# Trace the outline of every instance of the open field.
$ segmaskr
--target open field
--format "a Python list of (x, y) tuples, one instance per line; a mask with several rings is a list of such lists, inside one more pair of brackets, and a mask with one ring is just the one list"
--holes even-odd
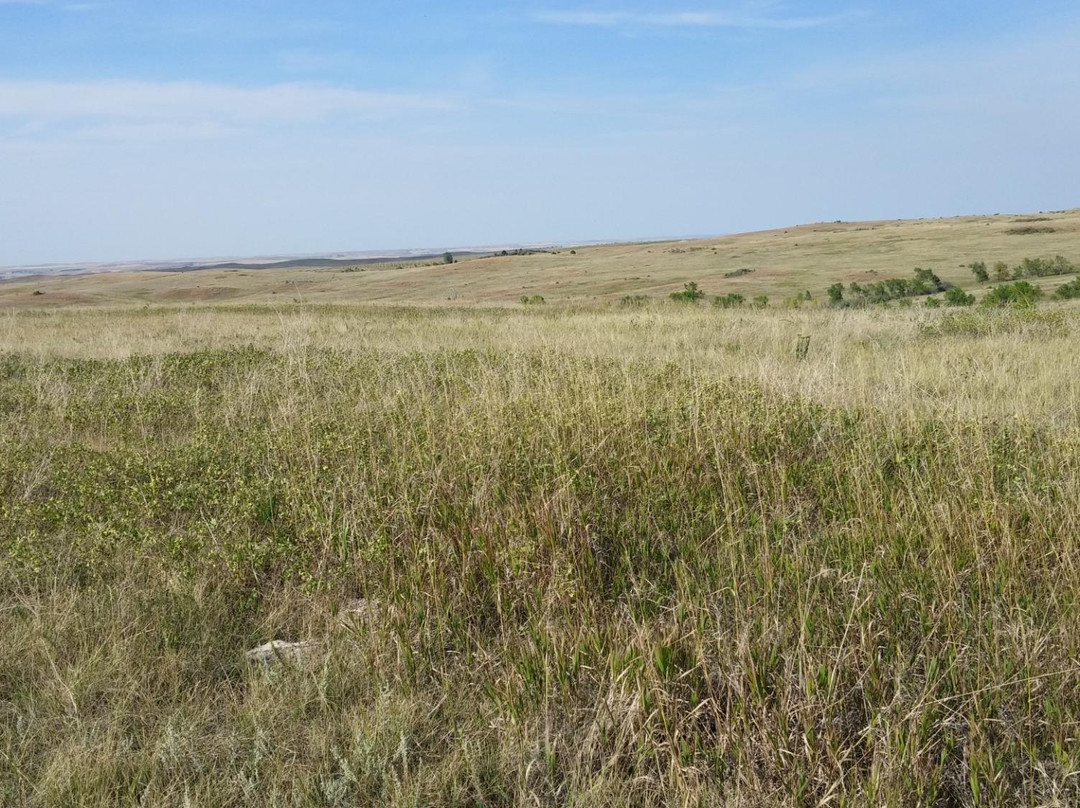
[[(368, 265), (352, 273), (338, 268), (209, 270), (190, 272), (122, 272), (61, 278), (24, 278), (0, 283), (0, 308), (87, 305), (269, 302), (294, 301), (309, 303), (377, 302), (439, 304), (508, 304), (525, 295), (542, 295), (548, 302), (579, 303), (617, 299), (625, 295), (664, 296), (695, 280), (709, 294), (767, 295), (776, 301), (809, 290), (819, 296), (833, 282), (865, 282), (889, 276), (909, 276), (915, 266), (933, 269), (945, 281), (964, 284), (972, 279), (965, 266), (976, 260), (1015, 263), (1026, 257), (1048, 257), (1058, 254), (1080, 263), (1080, 210), (1044, 214), (979, 216), (926, 220), (818, 224), (696, 241), (591, 246), (530, 255), (466, 259), (455, 265)], [(743, 267), (755, 272), (732, 279), (723, 275)]]
[[(1080, 310), (1073, 303), (1007, 310), (791, 309), (724, 311), (705, 306), (496, 308), (275, 304), (4, 311), (0, 328), (0, 805), (395, 805), (1066, 806), (1080, 803), (1080, 353)], [(314, 642), (297, 662), (249, 664), (244, 651), (273, 639)], [(793, 349), (802, 335), (811, 337), (805, 361)]]

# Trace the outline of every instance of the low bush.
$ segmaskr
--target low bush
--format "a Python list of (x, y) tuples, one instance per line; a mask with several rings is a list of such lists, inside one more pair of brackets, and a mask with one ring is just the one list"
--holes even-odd
[(972, 306), (976, 301), (974, 295), (967, 293), (959, 287), (953, 287), (946, 290), (944, 297), (946, 304), (953, 307)]
[[(912, 279), (898, 278), (890, 278), (864, 285), (856, 282), (849, 284), (848, 290), (854, 302), (862, 304), (879, 304), (903, 298), (928, 295), (944, 291), (949, 285), (942, 281), (932, 270), (916, 268)], [(830, 298), (835, 303), (840, 302), (833, 296), (839, 293), (842, 300), (842, 289), (836, 290), (837, 283), (829, 289)]]
[(743, 295), (735, 293), (730, 293), (725, 295), (715, 297), (713, 302), (716, 307), (727, 309), (741, 307), (745, 301)]
[(671, 299), (678, 302), (683, 302), (694, 303), (704, 298), (705, 294), (699, 287), (696, 282), (689, 282), (684, 285), (684, 289), (679, 292), (675, 292), (670, 295)]
[(1058, 288), (1054, 293), (1054, 297), (1058, 299), (1071, 299), (1080, 298), (1080, 278), (1078, 278)]
[(1026, 281), (1015, 281), (992, 288), (982, 300), (982, 306), (1025, 306), (1034, 304), (1042, 295), (1042, 289)]

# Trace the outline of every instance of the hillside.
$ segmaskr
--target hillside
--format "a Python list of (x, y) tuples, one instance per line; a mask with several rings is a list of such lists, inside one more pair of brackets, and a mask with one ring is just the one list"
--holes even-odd
[[(601, 245), (498, 257), (468, 257), (451, 266), (426, 262), (357, 265), (353, 267), (312, 267), (211, 269), (186, 272), (122, 272), (54, 278), (21, 278), (0, 283), (0, 308), (96, 305), (298, 301), (312, 303), (382, 302), (428, 304), (485, 305), (513, 303), (523, 295), (541, 295), (550, 303), (588, 303), (635, 295), (663, 297), (694, 280), (709, 294), (736, 293), (784, 298), (807, 289), (819, 295), (829, 284), (909, 275), (915, 266), (931, 268), (946, 281), (966, 284), (972, 280), (966, 265), (975, 260), (1017, 262), (1023, 258), (1061, 255), (1080, 262), (1080, 209), (1046, 214), (1005, 214), (917, 220), (823, 223), (699, 240)], [(738, 277), (724, 276), (742, 268), (755, 270)]]

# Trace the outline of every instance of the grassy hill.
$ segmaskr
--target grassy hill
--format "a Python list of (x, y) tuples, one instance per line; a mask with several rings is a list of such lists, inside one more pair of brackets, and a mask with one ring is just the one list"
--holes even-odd
[[(0, 505), (0, 805), (9, 806), (707, 806), (791, 808), (814, 806), (1080, 806), (1080, 363), (1078, 302), (995, 308), (774, 306), (733, 310), (669, 303), (666, 293), (693, 279), (707, 291), (786, 296), (809, 287), (821, 301), (829, 283), (910, 273), (917, 264), (972, 287), (965, 263), (1073, 252), (1077, 214), (1053, 215), (1054, 233), (1008, 235), (1022, 217), (810, 227), (703, 242), (613, 246), (422, 267), (114, 275), (0, 283)], [(271, 641), (300, 643), (285, 657), (253, 662), (246, 653)], [(627, 293), (662, 299), (642, 308), (605, 304)], [(523, 293), (545, 294), (556, 306), (516, 306)], [(758, 271), (723, 279), (742, 265)]]
[[(1026, 257), (1048, 257), (1059, 254), (1080, 263), (1080, 210), (1045, 214), (977, 216), (927, 220), (816, 224), (704, 240), (595, 246), (503, 257), (467, 258), (454, 265), (385, 263), (345, 268), (238, 269), (183, 272), (124, 272), (61, 278), (27, 278), (0, 283), (0, 307), (296, 301), (311, 303), (383, 302), (429, 304), (508, 304), (525, 295), (539, 295), (552, 303), (589, 303), (636, 295), (663, 297), (694, 280), (709, 294), (736, 293), (780, 299), (808, 290), (819, 296), (834, 282), (869, 281), (891, 276), (909, 276), (916, 266), (932, 269), (944, 280), (965, 285), (973, 280), (966, 266), (975, 260), (1016, 263)], [(755, 271), (738, 277), (724, 277), (744, 267)]]

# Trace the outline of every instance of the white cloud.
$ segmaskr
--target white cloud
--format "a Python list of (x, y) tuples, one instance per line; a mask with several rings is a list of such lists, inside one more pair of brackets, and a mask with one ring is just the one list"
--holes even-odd
[(407, 114), (442, 112), (453, 110), (456, 104), (447, 98), (430, 95), (375, 92), (329, 86), (302, 84), (283, 84), (252, 88), (195, 82), (98, 81), (83, 82), (0, 81), (0, 117), (46, 121), (93, 118), (124, 122), (205, 122), (223, 125), (320, 122), (337, 116), (372, 120)]
[(794, 30), (817, 28), (850, 19), (851, 14), (812, 17), (766, 16), (712, 12), (681, 12), (643, 13), (627, 11), (602, 12), (583, 10), (541, 11), (530, 15), (534, 21), (552, 24), (615, 28), (626, 27), (678, 28), (683, 27)]

